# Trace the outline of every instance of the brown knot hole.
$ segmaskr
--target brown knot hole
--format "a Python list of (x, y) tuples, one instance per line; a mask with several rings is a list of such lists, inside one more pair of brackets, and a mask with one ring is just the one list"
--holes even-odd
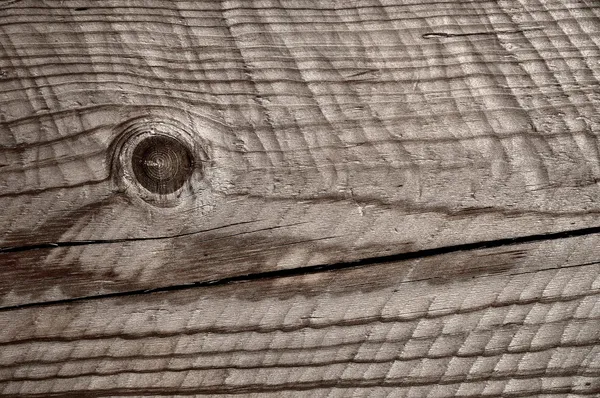
[(132, 158), (132, 169), (136, 179), (141, 185), (149, 191), (156, 194), (165, 195), (175, 192), (181, 188), (190, 177), (193, 171), (193, 157), (187, 146), (177, 139), (167, 136), (158, 135), (145, 138), (139, 141), (133, 151)]

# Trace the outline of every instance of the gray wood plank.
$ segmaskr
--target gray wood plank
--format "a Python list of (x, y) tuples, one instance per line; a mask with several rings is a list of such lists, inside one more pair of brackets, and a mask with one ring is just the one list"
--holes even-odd
[[(430, 2), (422, 1), (351, 2), (269, 1), (128, 1), (3, 2), (0, 17), (0, 238), (0, 307), (152, 288), (279, 270), (351, 261), (462, 244), (598, 227), (599, 163), (597, 135), (599, 130), (600, 22), (598, 5), (577, 1)], [(191, 167), (172, 151), (144, 154), (137, 167), (145, 173), (183, 173), (184, 184), (175, 193), (145, 188), (132, 166), (135, 149), (150, 135), (172, 137), (188, 148)]]
[(0, 395), (10, 397), (186, 396), (204, 394), (232, 394), (278, 396), (484, 397), (597, 396), (600, 392), (600, 249), (590, 252), (582, 248), (599, 247), (598, 235), (454, 253), (410, 260), (285, 277), (276, 277), (183, 290), (41, 305), (0, 311)]
[[(600, 170), (597, 139), (599, 128), (600, 25), (598, 5), (579, 1), (428, 2), (422, 1), (351, 2), (267, 1), (156, 1), (117, 2), (3, 2), (0, 17), (0, 256), (0, 307), (153, 288), (447, 247), (455, 245), (597, 227)], [(140, 137), (147, 131), (173, 136), (189, 146), (194, 162), (193, 174), (177, 194), (157, 195), (142, 188), (130, 169), (132, 154)]]

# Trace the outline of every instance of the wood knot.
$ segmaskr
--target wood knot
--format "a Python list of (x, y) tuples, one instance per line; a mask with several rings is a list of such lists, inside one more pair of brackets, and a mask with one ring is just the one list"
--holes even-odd
[(176, 139), (168, 136), (156, 135), (158, 136), (151, 136), (141, 140), (134, 148), (132, 156), (132, 170), (139, 184), (140, 184), (149, 191), (161, 195), (169, 194), (178, 191), (190, 177), (194, 166), (193, 157), (190, 151), (183, 143)]
[(138, 197), (158, 207), (174, 207), (185, 203), (199, 201), (209, 205), (212, 201), (210, 171), (208, 167), (208, 156), (205, 150), (208, 146), (199, 133), (176, 121), (149, 117), (145, 117), (131, 120), (116, 127), (117, 138), (114, 142), (112, 151), (112, 174), (117, 190), (133, 197)]

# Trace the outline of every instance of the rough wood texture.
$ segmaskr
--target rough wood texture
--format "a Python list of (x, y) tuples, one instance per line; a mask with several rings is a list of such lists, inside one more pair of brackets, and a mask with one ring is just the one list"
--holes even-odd
[(0, 0), (0, 395), (82, 396), (191, 395), (198, 393), (296, 393), (309, 396), (592, 396), (600, 393), (598, 273), (600, 228), (600, 3), (589, 0), (502, 0), (498, 1), (354, 0), (54, 1)]
[[(55, 396), (68, 397), (143, 396), (167, 396), (227, 393), (308, 396), (508, 397), (555, 396), (597, 396), (600, 392), (600, 239), (595, 237), (565, 239), (560, 245), (553, 242), (523, 244), (500, 249), (486, 249), (357, 268), (171, 292), (146, 294), (0, 312), (0, 366), (0, 391), (7, 396)], [(596, 253), (572, 252), (572, 248), (597, 247)]]
[[(597, 226), (600, 169), (597, 136), (599, 130), (600, 24), (598, 5), (581, 1), (407, 2), (212, 1), (104, 3), (11, 1), (3, 6), (1, 17), (1, 121), (1, 248), (38, 247), (42, 249), (0, 253), (3, 265), (2, 306), (216, 279), (235, 275), (329, 263), (466, 243)], [(157, 207), (144, 200), (115, 173), (115, 144), (124, 134), (167, 122), (166, 131), (183, 131), (206, 156), (203, 180), (193, 182), (188, 194), (171, 207)]]

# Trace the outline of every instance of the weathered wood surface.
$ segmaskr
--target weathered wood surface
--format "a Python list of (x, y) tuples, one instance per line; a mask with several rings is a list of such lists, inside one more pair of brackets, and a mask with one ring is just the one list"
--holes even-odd
[[(600, 394), (599, 322), (600, 206), (600, 3), (593, 1), (502, 0), (498, 1), (351, 0), (209, 1), (56, 1), (10, 0), (0, 4), (0, 394), (32, 396), (131, 396), (224, 393), (324, 396), (575, 396)], [(145, 189), (136, 170), (160, 172), (161, 161), (134, 162), (141, 138), (162, 136), (161, 154), (189, 165), (182, 188), (155, 186), (160, 195)], [(188, 149), (187, 155), (165, 150), (168, 135)]]
[(399, 396), (422, 397), (471, 396), (475, 397), (590, 396), (600, 395), (600, 261), (600, 247), (592, 254), (571, 249), (598, 246), (599, 238), (579, 237), (556, 242), (533, 243), (443, 255), (365, 267), (177, 291), (83, 301), (0, 312), (0, 321), (0, 391), (7, 396), (40, 396), (85, 397), (215, 394), (220, 393), (293, 395), (298, 396)]
[[(580, 1), (400, 2), (212, 1), (192, 2), (102, 2), (5, 2), (1, 15), (1, 122), (1, 247), (16, 250), (40, 245), (41, 249), (0, 253), (0, 261), (6, 265), (1, 286), (3, 306), (216, 279), (234, 275), (338, 262), (465, 243), (599, 226), (600, 169), (597, 138), (599, 127), (600, 24), (598, 4)], [(194, 182), (174, 207), (159, 207), (147, 202), (115, 172), (115, 144), (125, 131), (141, 130), (165, 122), (168, 130), (184, 130), (205, 155), (204, 178)]]

